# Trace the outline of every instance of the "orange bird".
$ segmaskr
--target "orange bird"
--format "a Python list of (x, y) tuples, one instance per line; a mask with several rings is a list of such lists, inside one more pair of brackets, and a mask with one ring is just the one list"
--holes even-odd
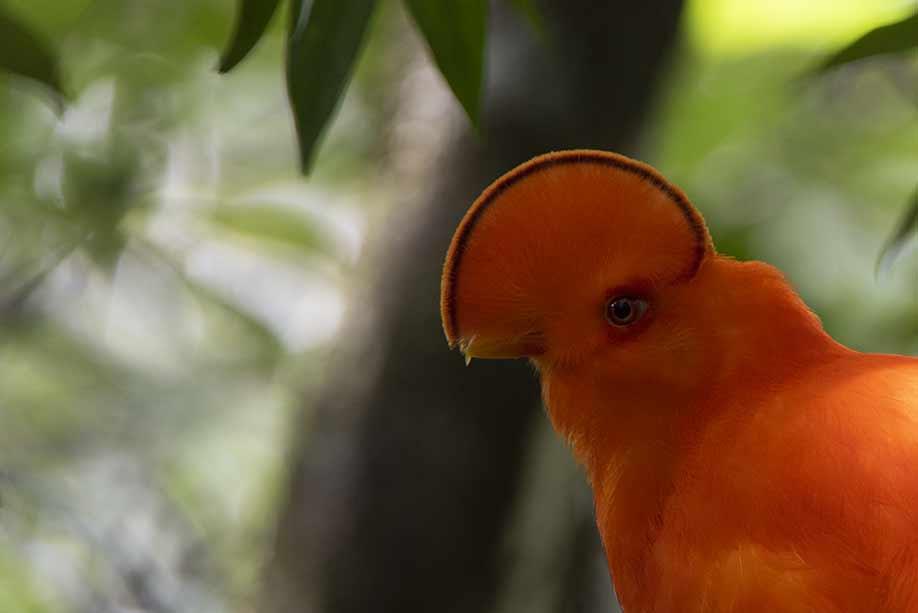
[(584, 150), (546, 154), (520, 166), (493, 183), (471, 207), (455, 233), (443, 270), (441, 304), (446, 339), (469, 358), (529, 358), (539, 371), (544, 401), (555, 429), (567, 439), (593, 485), (596, 517), (616, 591), (626, 613), (699, 612), (918, 612), (918, 360), (903, 356), (856, 353), (833, 340), (775, 267), (759, 262), (740, 262), (717, 253), (702, 218), (681, 191), (648, 165), (616, 154)]

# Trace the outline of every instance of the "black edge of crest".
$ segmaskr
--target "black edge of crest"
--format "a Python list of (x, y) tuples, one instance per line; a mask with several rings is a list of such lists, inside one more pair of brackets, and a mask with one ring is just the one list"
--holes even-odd
[(511, 171), (493, 184), (488, 193), (466, 222), (462, 232), (457, 238), (455, 252), (453, 256), (453, 268), (450, 272), (447, 312), (449, 317), (448, 327), (455, 333), (458, 331), (455, 305), (459, 265), (466, 248), (467, 241), (482, 215), (496, 199), (512, 186), (536, 172), (555, 166), (566, 164), (589, 163), (613, 167), (633, 174), (657, 188), (679, 207), (696, 238), (695, 259), (691, 267), (676, 280), (687, 280), (694, 276), (700, 266), (705, 254), (706, 236), (704, 227), (695, 214), (692, 206), (685, 197), (657, 173), (649, 170), (633, 160), (616, 155), (597, 152), (546, 154), (543, 159), (527, 164), (515, 171)]

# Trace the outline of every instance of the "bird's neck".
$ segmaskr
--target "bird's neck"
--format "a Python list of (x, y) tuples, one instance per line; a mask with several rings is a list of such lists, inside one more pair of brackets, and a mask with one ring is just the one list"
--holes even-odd
[[(640, 381), (608, 381), (600, 374), (587, 383), (579, 376), (566, 381), (563, 373), (553, 373), (545, 393), (555, 425), (570, 438), (574, 451), (587, 470), (594, 491), (597, 519), (613, 574), (629, 576), (620, 584), (649, 586), (653, 581), (653, 546), (663, 522), (664, 513), (686, 457), (708, 425), (727, 412), (744, 410), (757, 404), (755, 396), (780, 387), (788, 377), (799, 376), (809, 368), (848, 351), (825, 333), (817, 317), (808, 309), (775, 268), (757, 262), (742, 263), (715, 256), (700, 269), (692, 290), (705, 297), (705, 320), (695, 327), (699, 336), (692, 343), (701, 350), (697, 359), (685, 360), (689, 375), (678, 378), (679, 389)], [(580, 428), (573, 432), (558, 421), (558, 416), (575, 410)]]
[(805, 304), (778, 269), (761, 262), (741, 262), (715, 255), (698, 273), (697, 293), (711, 297), (704, 310), (706, 318), (702, 325), (704, 343), (710, 348), (706, 353), (715, 356), (707, 368), (706, 376), (709, 386), (725, 386), (735, 390), (768, 388), (798, 374), (801, 370), (850, 351), (830, 337), (823, 328), (819, 319)]

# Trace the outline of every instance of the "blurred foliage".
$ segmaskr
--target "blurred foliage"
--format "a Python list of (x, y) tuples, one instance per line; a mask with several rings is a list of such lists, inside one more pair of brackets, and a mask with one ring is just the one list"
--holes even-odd
[[(284, 19), (271, 19), (268, 3), (208, 0), (156, 4), (141, 0), (6, 0), (0, 10), (46, 49), (28, 57), (57, 57), (56, 68), (31, 69), (29, 76), (66, 90), (71, 101), (59, 116), (24, 78), (9, 47), (17, 39), (0, 35), (4, 70), (21, 73), (0, 81), (0, 426), (0, 610), (38, 612), (142, 609), (197, 612), (250, 610), (270, 538), (286, 444), (298, 422), (291, 418), (303, 392), (321, 378), (369, 222), (402, 200), (405, 185), (392, 185), (385, 164), (407, 144), (397, 138), (398, 104), (412, 104), (405, 84), (420, 33), (409, 17), (383, 2), (371, 20), (368, 1), (350, 26), (350, 58), (365, 44), (358, 65), (341, 68), (322, 126), (341, 104), (309, 184), (296, 174), (297, 140), (291, 128), (281, 68), (285, 52), (308, 41), (308, 19), (292, 43)], [(689, 34), (661, 100), (642, 154), (685, 189), (705, 214), (720, 250), (738, 257), (766, 259), (784, 269), (837, 338), (865, 350), (918, 352), (918, 307), (914, 291), (918, 262), (908, 258), (878, 282), (872, 264), (902, 203), (915, 191), (918, 67), (914, 57), (881, 57), (843, 67), (801, 85), (797, 77), (824, 58), (839, 38), (800, 35), (739, 46), (743, 32), (777, 31), (775, 24), (805, 23), (777, 10), (778, 4), (728, 0), (696, 0), (687, 25)], [(850, 0), (831, 4), (842, 16), (861, 15), (863, 30), (886, 18), (900, 3)], [(444, 71), (463, 81), (460, 99), (469, 108), (482, 70), (477, 61)], [(730, 21), (713, 6), (733, 6), (741, 17), (758, 6), (773, 18)], [(434, 58), (445, 50), (421, 27)], [(709, 44), (717, 32), (735, 37), (730, 44)], [(333, 18), (315, 1), (310, 15)], [(438, 132), (444, 125), (412, 126), (415, 131)], [(311, 73), (295, 71), (305, 92)], [(529, 1), (512, 2), (533, 19)], [(339, 103), (351, 70), (356, 81)], [(813, 33), (829, 26), (813, 21)]]
[[(287, 50), (287, 85), (299, 141), (301, 163), (304, 173), (308, 173), (325, 130), (346, 88), (376, 5), (376, 0), (291, 0), (289, 35)], [(436, 64), (473, 125), (478, 128), (482, 91), (488, 0), (480, 0), (446, 3), (421, 0), (404, 0), (425, 39)], [(230, 71), (256, 45), (277, 5), (277, 0), (241, 0), (235, 32), (221, 60), (220, 71)], [(511, 0), (514, 6), (526, 15), (535, 28), (542, 32), (541, 20), (533, 3), (528, 0)]]
[(881, 250), (877, 260), (877, 273), (888, 271), (894, 261), (905, 248), (908, 241), (918, 228), (918, 190), (912, 196), (903, 216)]
[(905, 52), (913, 50), (918, 44), (918, 12), (896, 22), (875, 28), (865, 34), (832, 55), (821, 64), (820, 70), (828, 70), (852, 62), (880, 55)]
[(0, 70), (4, 70), (13, 74), (32, 79), (48, 86), (57, 93), (61, 92), (56, 56), (39, 37), (24, 26), (12, 15), (0, 7)]
[[(349, 275), (360, 247), (363, 221), (356, 196), (365, 190), (351, 168), (368, 169), (366, 155), (377, 137), (354, 125), (332, 131), (327, 148), (330, 167), (320, 164), (309, 187), (299, 181), (279, 68), (286, 36), (269, 27), (258, 51), (229, 78), (215, 73), (217, 50), (231, 28), (235, 3), (229, 0), (158, 4), (141, 0), (29, 1), (0, 6), (36, 40), (46, 40), (71, 101), (59, 116), (21, 75), (0, 80), (0, 274), (0, 597), (0, 611), (226, 611), (250, 608), (272, 524), (291, 410), (297, 406), (301, 387), (321, 374), (324, 343), (334, 332)], [(344, 105), (343, 120), (360, 115), (378, 93), (360, 88)], [(21, 45), (3, 54), (20, 62), (29, 50)]]
[[(918, 153), (914, 145), (918, 132), (914, 102), (918, 89), (918, 67), (913, 58), (879, 58), (828, 73), (820, 79), (799, 80), (837, 44), (834, 34), (763, 49), (711, 48), (698, 39), (716, 27), (738, 27), (738, 21), (698, 22), (713, 15), (696, 9), (689, 24), (693, 53), (683, 54), (676, 77), (670, 82), (648, 146), (652, 162), (684, 188), (706, 216), (719, 250), (743, 259), (764, 259), (784, 270), (837, 339), (863, 350), (915, 353), (917, 349), (918, 306), (914, 299), (915, 261), (904, 261), (895, 274), (876, 278), (874, 263), (889, 233), (896, 209), (913, 194)], [(870, 3), (882, 16), (896, 3)], [(800, 4), (786, 9), (792, 14), (806, 9)]]
[[(301, 165), (305, 174), (309, 172), (318, 146), (349, 82), (377, 0), (290, 0), (289, 32), (286, 48), (287, 86), (299, 144)], [(487, 0), (475, 0), (457, 3), (437, 3), (415, 0), (405, 0), (432, 53), (435, 62), (474, 126), (479, 126), (488, 4)], [(43, 83), (60, 92), (57, 61), (54, 54), (27, 28), (0, 9), (0, 68)], [(280, 0), (239, 0), (233, 32), (220, 57), (218, 71), (228, 73), (249, 54), (266, 32)], [(538, 11), (529, 0), (512, 0), (512, 4), (525, 15), (537, 30), (543, 31)]]
[[(822, 63), (818, 70), (824, 71), (869, 58), (886, 55), (913, 52), (918, 45), (918, 11), (896, 22), (881, 26), (871, 30), (835, 53)], [(884, 245), (877, 259), (877, 270), (887, 270), (911, 237), (918, 229), (918, 195), (912, 197), (896, 228)]]
[(866, 30), (901, 18), (912, 3), (888, 0), (806, 0), (775, 0), (742, 2), (735, 0), (700, 0), (687, 4), (687, 20), (694, 47), (702, 53), (719, 56), (760, 53), (785, 48), (806, 48), (821, 55), (861, 35)]

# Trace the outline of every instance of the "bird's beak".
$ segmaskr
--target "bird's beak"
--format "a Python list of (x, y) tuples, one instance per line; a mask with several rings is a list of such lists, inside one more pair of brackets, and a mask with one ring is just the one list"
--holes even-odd
[(541, 354), (544, 350), (539, 339), (532, 336), (528, 336), (516, 339), (499, 339), (474, 336), (469, 339), (461, 339), (453, 345), (464, 355), (467, 366), (473, 358), (492, 359), (509, 359), (525, 357), (534, 357)]

